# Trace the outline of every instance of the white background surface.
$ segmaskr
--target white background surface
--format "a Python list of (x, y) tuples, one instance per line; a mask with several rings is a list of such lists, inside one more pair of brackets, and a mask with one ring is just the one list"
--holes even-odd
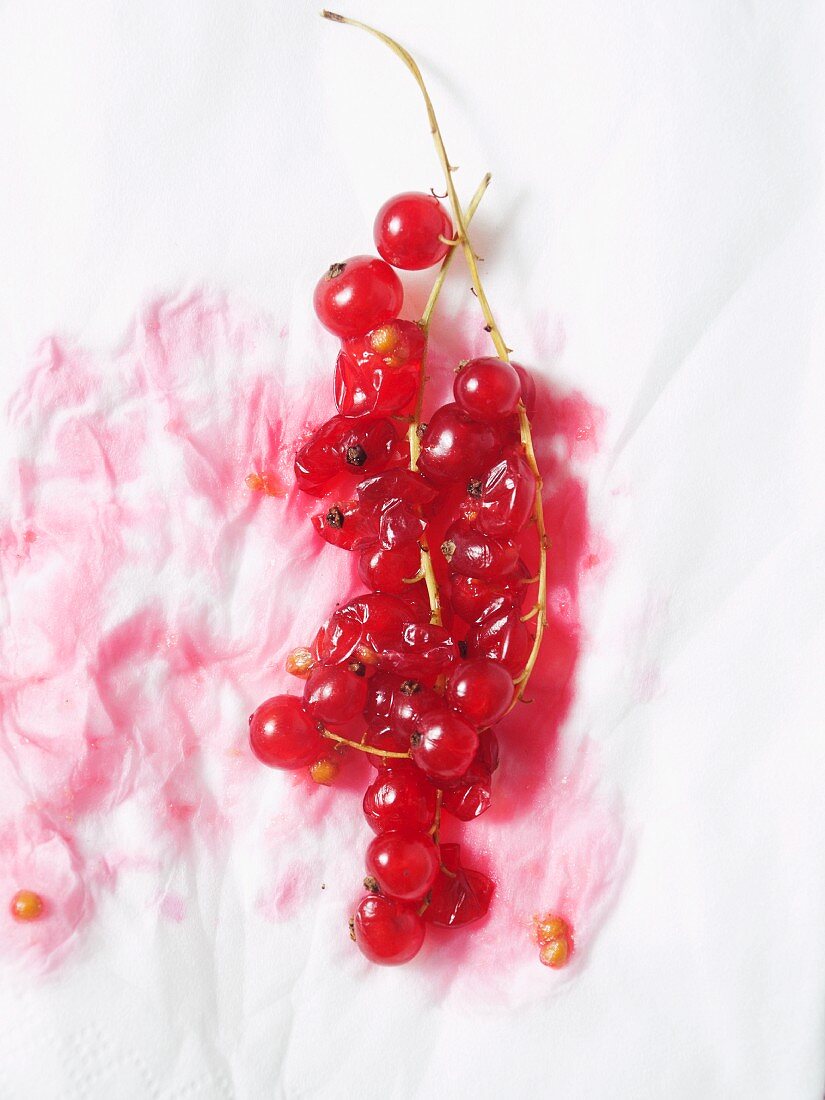
[[(555, 375), (607, 408), (607, 439), (593, 470), (592, 505), (614, 548), (614, 562), (592, 619), (578, 705), (621, 790), (635, 852), (624, 888), (583, 970), (540, 1003), (512, 1012), (435, 997), (414, 980), (384, 971), (365, 985), (351, 969), (330, 975), (321, 956), (294, 974), (288, 935), (278, 942), (285, 966), (259, 981), (254, 999), (237, 993), (237, 972), (254, 973), (255, 959), (237, 936), (240, 902), (228, 903), (195, 941), (182, 930), (137, 925), (124, 945), (121, 913), (106, 908), (84, 959), (44, 985), (0, 987), (0, 1094), (37, 1096), (521, 1096), (815, 1100), (822, 1095), (825, 1058), (825, 948), (823, 602), (823, 232), (821, 187), (823, 26), (820, 4), (704, 0), (415, 4), (363, 1), (350, 12), (399, 36), (423, 64), (465, 196), (488, 168), (495, 177), (478, 222), (489, 293), (514, 348), (527, 340), (540, 313), (560, 318), (567, 338)], [(206, 283), (223, 288), (309, 332), (311, 287), (332, 256), (363, 251), (377, 204), (394, 191), (440, 183), (417, 94), (399, 64), (373, 41), (319, 20), (315, 4), (262, 2), (18, 3), (0, 3), (0, 385), (5, 398), (22, 378), (37, 340), (56, 329), (100, 348), (118, 342), (147, 296)], [(652, 698), (627, 707), (627, 679), (648, 669)]]

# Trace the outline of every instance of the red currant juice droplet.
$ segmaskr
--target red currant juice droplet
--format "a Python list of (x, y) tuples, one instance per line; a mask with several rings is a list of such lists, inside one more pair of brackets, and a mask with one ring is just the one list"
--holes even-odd
[(420, 270), (431, 267), (444, 259), (451, 246), (444, 242), (454, 237), (452, 222), (445, 209), (434, 195), (416, 192), (405, 192), (391, 198), (380, 208), (374, 224), (374, 241), (380, 255), (395, 267), (406, 270)]
[(332, 265), (317, 284), (314, 294), (315, 311), (322, 325), (340, 338), (357, 337), (395, 318), (403, 305), (403, 289), (399, 277), (386, 262), (375, 257), (360, 255)]

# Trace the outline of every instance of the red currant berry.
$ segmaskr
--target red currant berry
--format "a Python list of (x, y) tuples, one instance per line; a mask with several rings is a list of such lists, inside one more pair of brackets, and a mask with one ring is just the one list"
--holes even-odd
[(379, 547), (366, 549), (361, 554), (359, 561), (359, 574), (367, 586), (374, 591), (404, 594), (410, 586), (406, 582), (419, 572), (421, 552), (417, 542), (409, 542), (389, 550)]
[(476, 658), (461, 662), (455, 667), (447, 686), (446, 697), (449, 704), (471, 723), (478, 727), (493, 725), (503, 717), (512, 702), (514, 691), (512, 677), (502, 665), (488, 658)]
[(505, 607), (486, 616), (468, 632), (466, 640), (468, 656), (481, 656), (488, 657), (502, 664), (512, 676), (520, 675), (526, 664), (534, 641), (525, 623), (521, 621), (519, 610)]
[(250, 742), (253, 753), (263, 763), (272, 767), (290, 769), (310, 765), (322, 755), (326, 745), (315, 724), (303, 709), (299, 698), (289, 695), (280, 695), (267, 700), (258, 707), (250, 717)]
[(372, 784), (367, 788), (363, 801), (363, 810), (366, 819), (373, 831), (380, 834), (392, 830), (407, 829), (417, 832), (427, 832), (434, 823), (436, 811), (436, 789), (427, 782), (421, 772), (410, 764), (393, 762), (392, 766), (382, 766)]
[(466, 483), (470, 478), (479, 476), (488, 468), (498, 448), (498, 437), (492, 426), (472, 420), (454, 402), (443, 406), (434, 413), (422, 435), (419, 468), (428, 480), (437, 485), (443, 485), (451, 482)]
[(433, 195), (415, 192), (407, 192), (395, 196), (387, 201), (379, 211), (374, 224), (374, 239), (377, 250), (384, 259), (395, 267), (406, 270), (421, 270), (432, 266), (444, 259), (451, 246), (439, 238), (453, 239), (453, 227), (447, 212)]
[(312, 671), (306, 682), (304, 693), (304, 707), (315, 721), (331, 725), (341, 725), (353, 718), (362, 711), (366, 702), (368, 690), (364, 665), (354, 661), (347, 665), (317, 666)]
[(526, 525), (532, 513), (535, 496), (535, 481), (531, 469), (522, 455), (516, 451), (511, 451), (489, 470), (481, 483), (478, 496), (475, 502), (477, 506), (476, 521), (480, 530), (489, 535), (512, 538)]
[(438, 875), (432, 891), (431, 902), (424, 914), (427, 922), (444, 927), (457, 927), (481, 919), (488, 911), (495, 888), (493, 882), (481, 872), (463, 867), (460, 860), (460, 846), (456, 844), (443, 844), (441, 848), (441, 859), (445, 869)]
[(368, 872), (377, 882), (382, 893), (397, 900), (412, 901), (419, 900), (432, 886), (439, 869), (438, 849), (427, 834), (393, 830), (374, 837), (367, 850), (366, 865)]
[(437, 780), (448, 780), (458, 778), (465, 773), (475, 755), (478, 745), (478, 735), (476, 729), (456, 714), (444, 708), (429, 712), (421, 718), (411, 739), (412, 757), (415, 763), (428, 775)]
[(460, 522), (451, 525), (447, 530), (441, 550), (452, 572), (474, 577), (484, 581), (500, 578), (512, 573), (516, 569), (519, 559), (519, 546), (513, 541), (489, 536), (466, 523)]
[(317, 284), (314, 294), (314, 307), (319, 320), (330, 331), (342, 338), (359, 336), (394, 319), (400, 311), (403, 301), (403, 289), (399, 278), (392, 268), (382, 260), (372, 256), (360, 255), (332, 265)]
[(356, 501), (337, 501), (323, 511), (312, 516), (311, 522), (316, 531), (330, 544), (345, 550), (359, 550), (374, 543), (378, 535), (378, 522), (371, 516), (365, 516)]
[(355, 914), (352, 927), (356, 942), (363, 954), (373, 962), (384, 965), (398, 965), (410, 961), (419, 951), (424, 941), (425, 927), (422, 919), (413, 907), (388, 897), (372, 894), (362, 899)]
[(524, 602), (529, 587), (521, 582), (529, 577), (529, 571), (524, 562), (520, 560), (513, 574), (491, 581), (482, 581), (477, 578), (455, 574), (450, 577), (450, 602), (455, 613), (467, 623), (476, 623), (494, 611), (512, 607), (520, 608)]
[(514, 413), (517, 408), (521, 392), (520, 378), (512, 366), (503, 360), (493, 357), (472, 359), (458, 369), (454, 382), (455, 401), (464, 412), (475, 419), (490, 422), (495, 422)]

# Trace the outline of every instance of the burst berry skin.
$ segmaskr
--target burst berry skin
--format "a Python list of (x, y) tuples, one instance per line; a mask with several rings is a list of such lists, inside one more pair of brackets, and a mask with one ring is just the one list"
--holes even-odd
[(530, 373), (518, 363), (511, 363), (511, 365), (518, 375), (520, 380), (521, 388), (521, 400), (524, 405), (528, 418), (532, 419), (535, 410), (536, 398), (537, 394), (535, 381)]
[(525, 623), (521, 621), (519, 611), (513, 608), (504, 607), (484, 617), (468, 634), (466, 640), (468, 655), (489, 657), (503, 665), (514, 678), (523, 671), (532, 647), (532, 638)]
[(319, 281), (314, 292), (315, 311), (322, 325), (341, 338), (357, 337), (394, 319), (400, 311), (403, 303), (403, 289), (399, 277), (387, 263), (375, 257), (360, 255), (341, 263), (333, 264)]
[(520, 583), (522, 579), (529, 576), (529, 572), (523, 562), (519, 562), (517, 569), (512, 575), (489, 581), (483, 581), (473, 577), (453, 574), (450, 581), (450, 600), (454, 613), (468, 623), (477, 623), (493, 612), (512, 607), (519, 608), (523, 605), (527, 592), (527, 585)]
[(429, 713), (419, 720), (415, 733), (411, 739), (412, 758), (421, 770), (436, 780), (446, 780), (457, 779), (466, 772), (474, 757), (478, 746), (478, 734), (472, 726), (457, 714), (443, 708)]
[(392, 767), (382, 766), (375, 779), (365, 792), (363, 809), (366, 820), (375, 833), (380, 834), (392, 830), (405, 829), (418, 832), (427, 832), (434, 823), (436, 811), (436, 789), (429, 784), (419, 770), (408, 763), (401, 765), (394, 762)]
[(367, 586), (374, 591), (405, 594), (411, 585), (405, 583), (419, 572), (421, 552), (417, 542), (410, 542), (392, 549), (384, 549), (379, 546), (366, 548), (361, 554), (359, 561), (359, 574)]
[(439, 869), (438, 849), (427, 834), (404, 831), (391, 831), (376, 836), (369, 845), (366, 856), (366, 866), (369, 874), (375, 878), (382, 893), (397, 900), (410, 901), (420, 900), (433, 884)]
[(476, 502), (477, 508), (476, 521), (480, 530), (489, 535), (510, 538), (514, 537), (527, 523), (532, 513), (535, 497), (535, 481), (531, 469), (522, 455), (516, 451), (508, 451), (487, 473), (482, 481), (479, 497)]
[(436, 485), (444, 485), (451, 482), (466, 483), (470, 478), (480, 476), (488, 468), (498, 448), (498, 436), (491, 425), (473, 421), (457, 404), (451, 403), (440, 407), (431, 418), (422, 436), (418, 467), (427, 479)]
[(380, 208), (374, 224), (374, 239), (377, 250), (384, 259), (395, 267), (404, 270), (421, 270), (432, 266), (444, 259), (451, 246), (438, 238), (443, 237), (447, 240), (453, 239), (453, 229), (451, 221), (445, 209), (433, 195), (416, 192), (405, 192), (392, 197)]
[(367, 696), (367, 683), (364, 673), (364, 666), (354, 662), (349, 666), (319, 666), (313, 669), (306, 682), (304, 693), (304, 707), (314, 720), (326, 724), (341, 725), (353, 718), (363, 710)]
[(483, 581), (490, 581), (507, 576), (516, 569), (519, 559), (519, 546), (511, 540), (489, 536), (466, 523), (458, 522), (448, 528), (441, 550), (448, 562), (451, 572), (473, 577)]
[(361, 900), (353, 920), (353, 932), (357, 945), (365, 956), (373, 962), (384, 965), (399, 965), (409, 961), (417, 954), (423, 944), (425, 933), (424, 923), (413, 907), (388, 897), (371, 894)]
[(456, 666), (447, 685), (446, 696), (448, 703), (473, 725), (480, 727), (492, 725), (501, 719), (508, 709), (513, 699), (514, 687), (511, 676), (501, 664), (489, 658), (475, 658), (460, 663)]
[(494, 422), (515, 412), (521, 395), (521, 382), (518, 374), (509, 363), (494, 357), (472, 359), (460, 368), (454, 380), (454, 395), (456, 403), (470, 416), (479, 421)]
[(262, 763), (272, 767), (290, 769), (311, 765), (323, 754), (327, 742), (321, 736), (314, 723), (304, 711), (298, 698), (290, 695), (280, 695), (268, 699), (257, 708), (249, 719), (251, 749)]

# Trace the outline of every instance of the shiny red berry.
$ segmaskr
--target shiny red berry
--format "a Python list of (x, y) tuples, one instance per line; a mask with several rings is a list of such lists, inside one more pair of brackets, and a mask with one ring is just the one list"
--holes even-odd
[(415, 192), (405, 192), (391, 198), (379, 210), (374, 226), (374, 239), (377, 250), (384, 259), (395, 267), (406, 270), (422, 270), (440, 262), (446, 255), (450, 247), (441, 237), (448, 241), (454, 237), (451, 220), (443, 206), (433, 195)]
[(384, 965), (398, 965), (410, 961), (419, 951), (424, 941), (425, 929), (423, 921), (413, 906), (376, 894), (370, 894), (361, 900), (354, 916), (352, 927), (356, 943), (364, 955), (373, 962)]
[(353, 718), (362, 711), (366, 702), (368, 689), (364, 665), (354, 661), (347, 665), (316, 666), (307, 679), (304, 692), (304, 707), (314, 720), (328, 725), (343, 724)]
[(375, 591), (405, 594), (410, 585), (406, 582), (418, 573), (420, 566), (421, 551), (417, 543), (412, 541), (391, 549), (384, 549), (379, 546), (363, 550), (359, 560), (359, 574), (367, 586)]
[(399, 277), (387, 263), (375, 257), (360, 255), (332, 265), (317, 284), (314, 294), (314, 307), (319, 320), (330, 331), (342, 338), (357, 337), (394, 319), (400, 311), (403, 303), (403, 289)]
[(470, 478), (482, 475), (492, 461), (499, 446), (498, 436), (491, 425), (473, 420), (453, 402), (440, 407), (430, 419), (422, 436), (418, 467), (428, 480), (437, 485), (443, 485), (451, 482), (465, 484)]
[(420, 719), (411, 740), (412, 758), (419, 768), (434, 779), (448, 780), (458, 778), (465, 773), (475, 755), (478, 745), (478, 735), (476, 729), (455, 713), (444, 708), (429, 712)]
[(501, 719), (508, 709), (513, 699), (514, 687), (511, 675), (501, 664), (489, 658), (474, 658), (459, 663), (453, 671), (447, 685), (446, 696), (449, 705), (476, 727), (491, 726)]
[(508, 452), (489, 470), (481, 481), (475, 501), (476, 509), (476, 521), (479, 529), (489, 535), (512, 538), (525, 526), (532, 514), (535, 495), (535, 478), (526, 460), (518, 450)]
[(473, 577), (453, 574), (450, 579), (450, 602), (455, 614), (468, 623), (476, 623), (494, 611), (512, 607), (520, 608), (523, 604), (528, 591), (528, 586), (522, 582), (530, 576), (529, 571), (523, 561), (519, 561), (513, 573), (495, 580), (483, 581)]
[(456, 402), (462, 410), (475, 419), (491, 422), (495, 422), (514, 413), (517, 408), (521, 392), (521, 382), (518, 374), (509, 363), (494, 357), (472, 359), (460, 367), (454, 381), (454, 394)]
[(465, 522), (456, 522), (447, 529), (441, 549), (451, 571), (487, 581), (505, 577), (516, 569), (519, 559), (519, 546), (511, 540), (487, 535)]
[(392, 830), (407, 829), (418, 832), (427, 832), (434, 823), (436, 811), (436, 790), (425, 778), (419, 770), (409, 763), (398, 763), (394, 761), (392, 766), (383, 765), (371, 785), (367, 788), (363, 801), (363, 812), (368, 823), (375, 833), (381, 833)]
[(525, 623), (521, 621), (519, 609), (505, 607), (494, 611), (485, 617), (471, 629), (466, 638), (468, 656), (481, 656), (488, 657), (502, 664), (513, 677), (520, 675), (526, 665), (533, 643), (533, 639)]
[(377, 882), (382, 893), (398, 900), (413, 901), (421, 899), (434, 883), (439, 867), (438, 849), (427, 834), (408, 831), (392, 831), (376, 836), (369, 845), (366, 856), (366, 865), (368, 872)]
[(261, 762), (272, 767), (291, 769), (313, 764), (323, 752), (327, 743), (303, 708), (299, 699), (290, 695), (280, 695), (268, 699), (255, 710), (249, 721), (249, 732), (252, 751)]
[(425, 337), (419, 325), (413, 322), (396, 319), (363, 335), (345, 340), (336, 364), (334, 387), (336, 405), (342, 414), (348, 416), (360, 416), (372, 413), (381, 414), (398, 414), (409, 411), (417, 392), (421, 362), (425, 346)]

